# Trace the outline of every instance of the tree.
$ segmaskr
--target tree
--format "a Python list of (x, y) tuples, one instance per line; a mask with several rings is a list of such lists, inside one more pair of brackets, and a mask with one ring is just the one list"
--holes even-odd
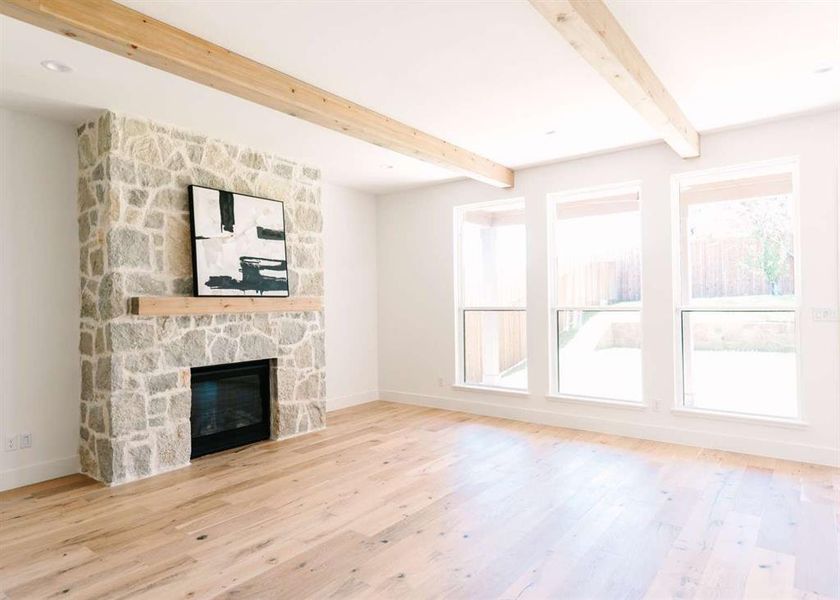
[(751, 227), (751, 238), (754, 244), (747, 259), (749, 268), (762, 272), (772, 294), (777, 296), (781, 293), (780, 282), (788, 270), (788, 262), (792, 255), (791, 215), (789, 208), (790, 202), (786, 196), (777, 196), (759, 200), (750, 200), (741, 202), (743, 215)]

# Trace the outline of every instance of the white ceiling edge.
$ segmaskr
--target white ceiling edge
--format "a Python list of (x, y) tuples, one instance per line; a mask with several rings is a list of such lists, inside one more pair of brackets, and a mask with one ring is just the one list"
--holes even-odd
[[(835, 112), (840, 112), (840, 102), (837, 102), (773, 117), (768, 117), (742, 123), (707, 129), (701, 132), (701, 150), (700, 157), (703, 157), (702, 137), (723, 133), (747, 129), (758, 126)], [(659, 145), (668, 148), (668, 152), (673, 152), (663, 140), (651, 140), (607, 149), (590, 152), (520, 167), (515, 170), (516, 175), (529, 171), (596, 157), (602, 157)], [(436, 188), (448, 184), (469, 181), (468, 177), (460, 177), (455, 179), (419, 184), (381, 193), (373, 194), (377, 199), (385, 199), (389, 196), (411, 191)], [(691, 159), (682, 159), (690, 164)]]

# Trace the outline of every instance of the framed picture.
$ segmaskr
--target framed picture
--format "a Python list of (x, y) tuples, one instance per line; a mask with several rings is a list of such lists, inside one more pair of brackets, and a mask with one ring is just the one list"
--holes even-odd
[(189, 189), (194, 290), (195, 296), (289, 296), (284, 209), (283, 202), (226, 191), (191, 185)]

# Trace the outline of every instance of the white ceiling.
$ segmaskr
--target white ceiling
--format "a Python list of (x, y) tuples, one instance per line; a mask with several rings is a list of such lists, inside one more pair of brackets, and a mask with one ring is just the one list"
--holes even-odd
[[(427, 2), (411, 1), (183, 1), (125, 0), (126, 5), (514, 168), (653, 141), (655, 135), (524, 0)], [(144, 116), (321, 166), (326, 180), (377, 193), (458, 177), (450, 172), (341, 135), (5, 17), (0, 17), (0, 104), (77, 124), (103, 107)], [(707, 131), (840, 103), (840, 2), (679, 2), (607, 0), (610, 7), (697, 129)], [(38, 66), (46, 58), (72, 65), (73, 73), (55, 74)], [(834, 64), (834, 71), (819, 76), (814, 70)]]

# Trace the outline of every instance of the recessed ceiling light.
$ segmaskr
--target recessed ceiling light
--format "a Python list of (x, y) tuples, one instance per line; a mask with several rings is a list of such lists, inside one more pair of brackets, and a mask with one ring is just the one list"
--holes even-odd
[(819, 67), (814, 70), (814, 73), (819, 75), (828, 73), (833, 71), (835, 67), (833, 66), (835, 65), (824, 65)]
[(56, 72), (63, 73), (71, 72), (73, 69), (69, 66), (65, 64), (55, 60), (45, 60), (40, 63), (42, 67), (50, 71)]

